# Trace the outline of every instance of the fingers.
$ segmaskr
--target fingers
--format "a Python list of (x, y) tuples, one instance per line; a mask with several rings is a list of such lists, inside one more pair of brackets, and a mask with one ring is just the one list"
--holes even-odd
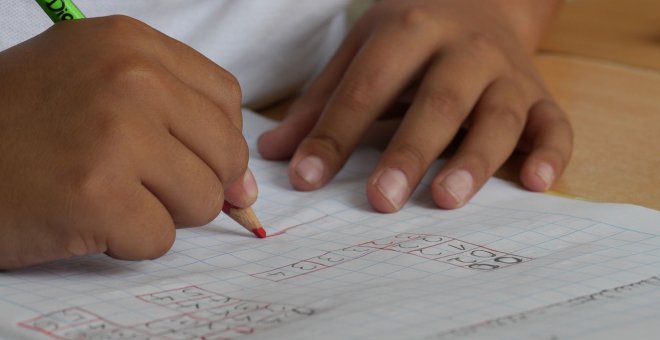
[[(105, 48), (102, 52), (107, 55), (95, 55), (95, 59), (101, 59), (109, 55), (121, 62), (116, 68), (126, 68), (133, 64), (138, 64), (134, 69), (139, 73), (144, 66), (159, 65), (166, 69), (189, 87), (210, 100), (226, 115), (239, 130), (242, 126), (241, 103), (241, 94), (240, 87), (235, 77), (201, 54), (183, 43), (165, 35), (138, 20), (125, 16), (118, 15), (106, 17), (86, 19), (84, 24), (96, 26), (90, 28), (91, 33), (100, 38)], [(109, 54), (108, 51), (123, 51)], [(123, 52), (122, 58), (116, 57)]]
[(393, 212), (399, 210), (407, 200), (430, 165), (451, 141), (463, 122), (472, 110), (473, 106), (492, 78), (495, 70), (484, 66), (480, 61), (463, 54), (453, 54), (437, 60), (428, 70), (413, 103), (397, 132), (384, 153), (368, 182), (367, 191), (369, 201), (376, 210), (383, 212)]
[[(245, 173), (248, 155), (247, 146), (239, 129), (230, 122), (219, 108), (209, 100), (174, 77), (169, 80), (172, 95), (176, 94), (177, 101), (160, 108), (164, 112), (166, 129), (156, 132), (152, 138), (146, 138), (148, 143), (141, 148), (145, 154), (139, 157), (144, 168), (140, 169), (145, 186), (161, 200), (172, 216), (177, 226), (196, 226), (208, 223), (218, 215), (223, 205), (225, 187), (234, 182)], [(237, 200), (254, 201), (256, 197), (235, 194)]]
[(534, 191), (544, 191), (550, 188), (564, 171), (571, 157), (573, 145), (573, 131), (565, 113), (552, 100), (541, 100), (531, 108), (524, 139), (529, 141), (532, 149), (522, 167), (520, 176), (522, 184), (528, 189)]
[(144, 154), (140, 156), (141, 160), (138, 170), (142, 174), (142, 183), (162, 204), (168, 211), (177, 227), (197, 226), (206, 224), (213, 220), (221, 211), (224, 199), (224, 186), (210, 167), (189, 149), (175, 138), (166, 133), (158, 133), (158, 135), (150, 138), (143, 146)]
[(164, 35), (160, 35), (167, 50), (159, 54), (166, 68), (180, 80), (215, 104), (240, 131), (242, 127), (242, 114), (241, 110), (242, 100), (241, 88), (237, 79), (231, 74), (200, 53), (181, 42)]
[[(306, 94), (305, 97), (293, 103), (284, 120), (275, 128), (266, 132), (260, 136), (257, 142), (258, 151), (264, 159), (273, 160), (285, 160), (291, 157), (300, 143), (313, 127), (321, 114), (322, 106), (317, 104), (308, 99), (314, 96)], [(318, 103), (324, 103), (327, 99), (319, 99)], [(306, 104), (311, 102), (311, 105)]]
[[(162, 35), (161, 37), (169, 53), (164, 53), (164, 63), (170, 72), (182, 82), (199, 93), (200, 97), (196, 102), (205, 105), (204, 109), (196, 114), (177, 114), (170, 116), (172, 120), (171, 129), (172, 134), (192, 150), (213, 169), (220, 182), (220, 186), (209, 185), (204, 192), (214, 193), (198, 196), (205, 197), (206, 204), (202, 204), (197, 208), (203, 210), (197, 212), (190, 206), (181, 208), (191, 214), (177, 214), (177, 222), (185, 222), (189, 225), (204, 225), (217, 215), (221, 209), (224, 196), (222, 192), (224, 188), (230, 203), (240, 207), (249, 206), (256, 200), (257, 194), (256, 182), (251, 172), (246, 170), (248, 149), (240, 131), (242, 127), (241, 100), (241, 91), (237, 79), (200, 53), (177, 40)], [(208, 99), (220, 109), (207, 106), (204, 98)], [(228, 125), (222, 114), (227, 117), (234, 127)], [(201, 183), (217, 183), (208, 178)]]
[[(90, 19), (75, 25), (60, 24), (24, 46), (25, 58), (10, 59), (10, 69), (22, 70), (40, 55), (53, 56), (53, 63), (62, 66), (45, 72), (47, 66), (30, 68), (30, 77), (8, 77), (26, 81), (13, 82), (17, 94), (28, 93), (7, 105), (10, 110), (3, 125), (20, 127), (4, 138), (12, 152), (2, 156), (2, 174), (10, 188), (0, 199), (5, 207), (0, 213), (8, 223), (0, 232), (0, 255), (0, 268), (17, 267), (55, 259), (105, 252), (118, 258), (135, 260), (158, 257), (168, 250), (174, 240), (175, 226), (205, 224), (221, 210), (225, 188), (244, 176), (247, 164), (247, 147), (241, 133), (240, 89), (232, 76), (196, 52), (133, 19), (118, 16), (108, 18)], [(251, 201), (240, 195), (240, 189), (231, 189), (234, 201)], [(63, 93), (75, 93), (78, 99), (74, 102), (62, 100)], [(76, 61), (80, 72), (67, 72)], [(37, 97), (42, 105), (27, 105)], [(8, 246), (4, 235), (17, 244)], [(34, 86), (30, 80), (38, 79), (41, 86)], [(71, 81), (60, 82), (63, 77)]]
[[(211, 114), (192, 115), (180, 114), (173, 117), (172, 134), (197, 153), (214, 171), (226, 189), (227, 199), (236, 206), (243, 207), (251, 205), (256, 199), (258, 192), (255, 179), (250, 171), (246, 169), (248, 150), (240, 131), (242, 127), (241, 92), (239, 84), (235, 77), (195, 50), (175, 39), (162, 35), (163, 42), (170, 52), (163, 54), (166, 67), (181, 81), (215, 104), (226, 117), (232, 122), (236, 129), (226, 124), (222, 116), (213, 113), (214, 107), (206, 107)], [(204, 208), (213, 213), (192, 216), (211, 216), (216, 210), (215, 202), (210, 201), (212, 208)], [(238, 162), (240, 174), (234, 172), (228, 173), (228, 169), (236, 168), (227, 165)], [(203, 97), (198, 102), (204, 103)]]
[(262, 157), (271, 160), (283, 160), (291, 157), (300, 143), (309, 133), (316, 123), (334, 90), (338, 85), (365, 38), (366, 29), (361, 28), (369, 21), (360, 20), (346, 38), (328, 64), (321, 73), (312, 83), (305, 93), (292, 104), (284, 120), (275, 128), (264, 133), (258, 140), (258, 150)]
[(432, 182), (432, 193), (434, 202), (440, 207), (450, 209), (461, 207), (474, 195), (506, 160), (515, 148), (524, 128), (528, 109), (528, 101), (522, 89), (512, 80), (505, 78), (496, 81), (485, 91), (474, 111), (472, 123), (466, 136), (456, 153), (443, 167)]
[(178, 97), (176, 101), (168, 104), (162, 108), (166, 115), (166, 123), (170, 133), (211, 168), (221, 183), (227, 185), (244, 174), (247, 167), (248, 153), (248, 148), (240, 129), (233, 124), (221, 110), (205, 97), (190, 89), (176, 78), (171, 77), (172, 91), (169, 95)]
[[(114, 150), (126, 150), (115, 157), (131, 157), (135, 163), (140, 179), (164, 205), (178, 226), (203, 225), (216, 216), (222, 208), (224, 188), (246, 172), (248, 154), (247, 145), (239, 128), (235, 126), (218, 106), (165, 69), (156, 65), (142, 68), (136, 77), (135, 71), (127, 71), (125, 76), (120, 77), (121, 90), (114, 88), (115, 112), (100, 122), (99, 126), (113, 136), (112, 140), (133, 142), (119, 145), (110, 143), (105, 147)], [(138, 94), (140, 101), (122, 102), (121, 98)]]
[(300, 145), (290, 163), (289, 176), (292, 185), (298, 190), (313, 190), (325, 184), (339, 171), (367, 128), (389, 105), (398, 94), (411, 82), (414, 75), (430, 56), (433, 50), (431, 44), (421, 39), (410, 39), (410, 35), (394, 30), (384, 29), (370, 38), (356, 55), (326, 106), (315, 127)]
[[(145, 187), (139, 184), (135, 186), (134, 192), (123, 201), (116, 201), (117, 207), (106, 207), (108, 217), (105, 221), (112, 221), (113, 225), (103, 226), (99, 225), (93, 226), (98, 230), (108, 230), (108, 234), (104, 236), (107, 247), (106, 254), (115, 258), (125, 260), (138, 260), (153, 259), (164, 255), (171, 247), (174, 242), (176, 234), (173, 220), (165, 207), (157, 197)], [(110, 215), (113, 211), (116, 214)]]
[[(132, 260), (159, 257), (169, 249), (175, 237), (174, 227), (203, 225), (209, 222), (219, 214), (223, 206), (225, 186), (243, 177), (247, 163), (247, 147), (240, 131), (211, 101), (170, 74), (161, 74), (163, 85), (157, 93), (148, 93), (138, 110), (156, 110), (160, 114), (155, 117), (145, 113), (140, 124), (153, 124), (151, 129), (141, 129), (141, 134), (130, 139), (136, 144), (133, 149), (136, 169), (141, 188), (130, 201), (135, 202), (117, 208), (126, 219), (120, 223), (124, 228), (112, 227), (108, 237), (108, 255), (123, 259)], [(160, 129), (156, 127), (160, 118)], [(128, 197), (125, 193), (117, 197)], [(177, 98), (173, 102), (167, 98)]]
[[(106, 180), (93, 180), (81, 185), (69, 199), (70, 208), (76, 210), (68, 213), (77, 213), (76, 219), (64, 225), (52, 224), (45, 228), (29, 223), (10, 229), (6, 229), (3, 235), (11, 243), (2, 244), (4, 250), (9, 250), (0, 261), (0, 270), (17, 268), (49, 261), (104, 252), (118, 259), (133, 260), (140, 260), (157, 258), (167, 252), (172, 246), (175, 236), (175, 228), (169, 213), (157, 198), (138, 182), (129, 183), (130, 179), (124, 178), (115, 185), (109, 186)], [(98, 198), (111, 197), (116, 194), (121, 194), (122, 200), (113, 199), (103, 200), (103, 204), (99, 204)]]
[(241, 208), (245, 208), (251, 206), (256, 201), (258, 194), (258, 189), (256, 181), (250, 169), (247, 169), (244, 175), (237, 179), (226, 188), (225, 193), (225, 200), (235, 206)]

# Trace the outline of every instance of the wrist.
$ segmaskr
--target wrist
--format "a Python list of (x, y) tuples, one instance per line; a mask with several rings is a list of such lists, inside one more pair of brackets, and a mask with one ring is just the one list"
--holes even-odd
[(531, 52), (537, 49), (546, 33), (550, 29), (555, 18), (564, 1), (562, 0), (490, 0), (498, 7), (510, 23), (513, 30), (523, 45)]

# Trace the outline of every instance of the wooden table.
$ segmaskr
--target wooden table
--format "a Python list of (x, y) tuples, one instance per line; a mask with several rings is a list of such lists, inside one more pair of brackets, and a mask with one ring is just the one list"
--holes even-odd
[[(660, 73), (610, 63), (584, 59), (572, 56), (540, 55), (536, 60), (538, 66), (555, 98), (570, 116), (575, 132), (575, 144), (573, 157), (565, 173), (552, 189), (558, 192), (593, 200), (636, 204), (660, 210)], [(501, 174), (510, 179), (517, 173), (516, 162), (510, 162)]]
[(565, 5), (552, 31), (544, 42), (537, 64), (553, 94), (570, 116), (576, 133), (574, 156), (565, 174), (553, 189), (559, 192), (600, 201), (632, 203), (660, 210), (660, 0), (575, 0)]
[[(660, 210), (660, 0), (578, 0), (566, 4), (555, 26), (544, 42), (536, 62), (552, 93), (571, 118), (575, 132), (575, 147), (572, 160), (563, 176), (552, 189), (556, 192), (591, 200), (636, 204)], [(515, 156), (498, 173), (499, 177), (516, 180), (519, 160)], [(269, 115), (281, 118), (282, 109), (274, 109)]]
[(660, 71), (660, 1), (656, 0), (576, 0), (567, 2), (563, 8), (553, 30), (542, 45), (542, 51), (582, 56)]

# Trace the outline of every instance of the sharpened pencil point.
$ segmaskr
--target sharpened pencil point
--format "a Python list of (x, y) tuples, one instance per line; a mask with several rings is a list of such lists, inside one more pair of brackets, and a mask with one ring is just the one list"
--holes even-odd
[(231, 210), (231, 209), (236, 208), (233, 205), (225, 201), (223, 205), (222, 211), (226, 214), (229, 214)]
[(261, 223), (251, 208), (239, 208), (225, 201), (222, 209), (224, 213), (225, 213), (235, 221), (259, 238), (266, 238), (267, 234)]
[(266, 238), (267, 235), (265, 229), (261, 227), (253, 230), (252, 231), (254, 235), (261, 239)]

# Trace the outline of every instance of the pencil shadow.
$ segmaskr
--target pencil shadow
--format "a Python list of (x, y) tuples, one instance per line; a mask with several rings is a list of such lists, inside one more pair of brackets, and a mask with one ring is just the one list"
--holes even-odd
[[(212, 236), (219, 235), (233, 236), (244, 237), (249, 237), (253, 238), (254, 237), (251, 233), (246, 230), (237, 230), (224, 227), (216, 222), (205, 226), (205, 230), (209, 232)], [(228, 222), (226, 223), (236, 223), (234, 222)]]

